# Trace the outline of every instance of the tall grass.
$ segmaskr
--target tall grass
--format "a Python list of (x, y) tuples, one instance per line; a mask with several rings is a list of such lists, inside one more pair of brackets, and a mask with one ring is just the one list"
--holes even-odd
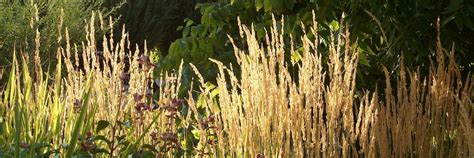
[[(167, 141), (160, 142), (158, 137), (151, 137), (149, 133), (156, 133), (161, 134), (167, 132), (175, 134), (176, 130), (164, 125), (171, 123), (169, 117), (160, 114), (168, 111), (164, 107), (171, 105), (176, 106), (177, 94), (179, 76), (163, 74), (162, 80), (167, 83), (159, 88), (156, 97), (151, 96), (152, 73), (153, 67), (148, 58), (148, 53), (145, 47), (145, 52), (126, 52), (130, 47), (127, 34), (123, 32), (121, 40), (116, 45), (112, 37), (108, 38), (104, 36), (103, 44), (104, 48), (103, 54), (98, 54), (95, 38), (95, 19), (102, 15), (92, 14), (91, 19), (85, 27), (87, 34), (87, 40), (81, 43), (82, 52), (78, 52), (78, 45), (70, 43), (68, 28), (62, 29), (61, 38), (66, 45), (57, 49), (57, 63), (56, 70), (52, 72), (42, 70), (40, 52), (38, 48), (34, 53), (34, 63), (30, 64), (25, 53), (21, 54), (21, 61), (17, 61), (15, 53), (14, 62), (6, 88), (2, 90), (0, 128), (1, 156), (14, 157), (58, 156), (63, 157), (95, 155), (96, 156), (110, 157), (136, 155), (144, 149), (141, 145), (148, 144), (159, 145)], [(100, 30), (112, 29), (112, 20), (109, 20), (109, 26), (100, 20)], [(37, 45), (39, 45), (40, 32), (36, 32)], [(125, 69), (127, 63), (130, 69)]]
[[(289, 64), (284, 58), (285, 48), (289, 46), (284, 41), (283, 30), (279, 30), (278, 24), (274, 19), (274, 25), (266, 37), (266, 46), (256, 42), (256, 34), (253, 28), (241, 26), (241, 36), (247, 40), (248, 48), (244, 49), (234, 46), (241, 74), (235, 74), (233, 67), (226, 67), (223, 63), (213, 60), (219, 67), (219, 75), (217, 80), (218, 102), (212, 102), (212, 90), (207, 89), (205, 83), (201, 82), (207, 101), (203, 104), (208, 106), (209, 111), (217, 115), (217, 134), (220, 142), (213, 149), (218, 156), (247, 157), (262, 156), (295, 157), (451, 157), (474, 157), (473, 135), (474, 105), (472, 99), (474, 95), (473, 76), (469, 75), (463, 80), (454, 60), (454, 50), (448, 51), (441, 47), (439, 36), (436, 52), (436, 60), (432, 62), (430, 76), (420, 76), (417, 71), (407, 70), (402, 63), (399, 77), (391, 78), (385, 67), (386, 83), (385, 89), (382, 93), (376, 92), (366, 92), (362, 97), (356, 97), (355, 90), (358, 52), (351, 45), (348, 29), (341, 29), (331, 40), (329, 48), (329, 58), (328, 69), (324, 68), (321, 60), (323, 52), (318, 52), (319, 39), (312, 40), (306, 35), (301, 38), (304, 47), (300, 61), (293, 65), (300, 69), (296, 77), (290, 75)], [(315, 21), (308, 34), (316, 35), (317, 25)], [(300, 52), (292, 50), (292, 54)], [(395, 84), (390, 80), (396, 80)]]
[[(191, 68), (196, 72), (199, 96), (193, 90), (189, 91), (189, 97), (182, 101), (178, 95), (181, 85), (181, 68), (174, 74), (159, 74), (160, 87), (154, 95), (151, 91), (153, 65), (149, 60), (146, 45), (143, 52), (131, 52), (127, 33), (122, 32), (121, 41), (114, 41), (114, 37), (104, 37), (102, 43), (104, 50), (98, 54), (95, 30), (112, 29), (112, 20), (95, 22), (97, 14), (93, 14), (85, 27), (87, 40), (79, 44), (83, 48), (79, 53), (78, 44), (71, 43), (68, 28), (60, 29), (62, 35), (59, 39), (66, 43), (65, 47), (59, 47), (56, 51), (57, 65), (54, 72), (42, 70), (38, 48), (34, 53), (34, 63), (30, 64), (24, 52), (14, 53), (14, 63), (8, 77), (8, 82), (0, 96), (0, 156), (11, 157), (59, 156), (136, 157), (208, 156), (219, 157), (445, 157), (474, 157), (474, 109), (472, 101), (474, 94), (474, 77), (470, 75), (463, 79), (454, 60), (454, 51), (445, 49), (438, 43), (435, 59), (432, 63), (429, 76), (420, 76), (416, 70), (408, 70), (402, 65), (397, 78), (391, 78), (385, 68), (386, 86), (375, 92), (365, 92), (359, 96), (355, 91), (358, 53), (349, 39), (350, 33), (346, 27), (333, 34), (329, 47), (329, 52), (318, 52), (319, 40), (308, 36), (317, 34), (317, 22), (306, 29), (307, 35), (300, 37), (304, 49), (300, 51), (293, 50), (292, 43), (286, 43), (280, 26), (284, 23), (274, 20), (273, 27), (265, 37), (266, 44), (257, 43), (255, 30), (239, 24), (242, 37), (247, 43), (247, 48), (240, 48), (234, 45), (238, 65), (229, 66), (212, 59), (219, 67), (217, 85), (207, 83), (192, 64)], [(288, 63), (284, 53), (297, 54), (302, 58)], [(322, 60), (324, 54), (328, 54), (329, 60), (326, 67)], [(297, 67), (297, 74), (292, 74), (288, 67)], [(36, 45), (39, 45), (40, 32), (36, 32)]]

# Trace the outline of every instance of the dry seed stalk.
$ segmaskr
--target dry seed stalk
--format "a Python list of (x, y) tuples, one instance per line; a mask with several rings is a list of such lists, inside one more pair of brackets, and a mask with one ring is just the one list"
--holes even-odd
[[(447, 53), (438, 42), (436, 65), (432, 64), (430, 75), (424, 80), (417, 71), (412, 72), (406, 69), (402, 61), (396, 88), (391, 86), (389, 74), (385, 68), (386, 84), (383, 98), (379, 98), (378, 92), (366, 92), (357, 103), (355, 99), (355, 74), (357, 70), (357, 58), (358, 52), (350, 48), (349, 31), (345, 28), (344, 33), (332, 39), (329, 49), (329, 70), (322, 70), (321, 53), (317, 52), (318, 40), (310, 41), (307, 36), (302, 36), (303, 48), (301, 61), (296, 63), (299, 69), (297, 84), (292, 78), (283, 59), (284, 47), (282, 31), (277, 29), (274, 19), (274, 26), (265, 37), (267, 47), (263, 48), (256, 40), (254, 30), (239, 24), (241, 36), (246, 38), (248, 50), (240, 50), (231, 39), (241, 72), (240, 76), (236, 76), (231, 68), (216, 60), (211, 60), (217, 64), (219, 72), (217, 80), (221, 110), (217, 115), (223, 132), (219, 134), (219, 152), (234, 156), (267, 156), (278, 155), (302, 157), (304, 155), (311, 157), (351, 157), (365, 155), (371, 157), (400, 157), (428, 155), (439, 156), (470, 156), (473, 152), (472, 120), (474, 120), (472, 102), (473, 95), (472, 76), (462, 81), (455, 63), (453, 52)], [(311, 30), (316, 35), (317, 25), (315, 21)], [(323, 84), (328, 76), (329, 84)], [(204, 93), (208, 92), (201, 88)]]

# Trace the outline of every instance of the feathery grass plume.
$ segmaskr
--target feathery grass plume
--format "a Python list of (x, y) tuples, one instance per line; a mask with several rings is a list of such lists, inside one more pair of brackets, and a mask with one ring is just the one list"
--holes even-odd
[[(473, 127), (470, 121), (474, 116), (468, 111), (472, 111), (472, 103), (471, 99), (473, 95), (472, 80), (472, 76), (468, 76), (464, 82), (454, 60), (454, 50), (448, 51), (441, 47), (439, 34), (436, 52), (436, 62), (432, 62), (430, 69), (430, 73), (427, 79), (422, 80), (417, 72), (413, 73), (405, 68), (403, 62), (401, 63), (400, 74), (397, 80), (397, 84), (395, 91), (391, 85), (388, 71), (384, 68), (386, 78), (385, 101), (384, 106), (376, 106), (379, 111), (377, 118), (377, 122), (374, 128), (376, 139), (381, 139), (378, 143), (379, 152), (382, 157), (389, 156), (401, 157), (410, 156), (421, 156), (428, 155), (444, 157), (467, 157), (471, 156), (474, 149), (471, 144), (473, 140), (470, 131), (472, 131)], [(394, 90), (396, 94), (392, 93)]]
[(456, 100), (460, 107), (460, 117), (459, 121), (460, 127), (459, 132), (461, 133), (458, 135), (460, 140), (465, 140), (456, 144), (458, 153), (463, 153), (462, 156), (470, 157), (474, 157), (474, 105), (472, 99), (474, 96), (474, 77), (469, 75), (465, 82), (464, 87), (460, 92), (462, 96), (456, 96)]
[[(129, 153), (134, 152), (143, 144), (156, 144), (161, 141), (148, 136), (151, 132), (161, 134), (168, 132), (176, 132), (173, 126), (164, 126), (171, 123), (168, 117), (160, 116), (161, 111), (165, 110), (165, 106), (173, 105), (173, 100), (178, 98), (177, 93), (179, 86), (180, 76), (172, 74), (162, 74), (162, 81), (166, 81), (167, 84), (161, 86), (158, 91), (158, 102), (152, 98), (152, 86), (153, 82), (152, 75), (153, 66), (148, 57), (149, 53), (145, 46), (144, 52), (139, 52), (140, 48), (133, 52), (127, 52), (124, 50), (130, 50), (130, 44), (128, 40), (128, 34), (123, 31), (121, 40), (116, 46), (112, 37), (108, 38), (104, 36), (102, 43), (104, 49), (102, 54), (97, 54), (95, 43), (94, 30), (94, 20), (85, 28), (89, 34), (86, 41), (82, 47), (89, 48), (82, 52), (83, 59), (82, 64), (76, 61), (81, 55), (75, 48), (72, 56), (69, 42), (66, 51), (62, 52), (68, 60), (64, 63), (68, 69), (66, 83), (67, 91), (65, 95), (68, 103), (73, 103), (84, 87), (84, 75), (93, 72), (93, 88), (91, 94), (91, 101), (94, 102), (97, 113), (93, 116), (94, 122), (101, 121), (106, 121), (110, 123), (112, 127), (104, 130), (103, 132), (94, 134), (102, 134), (107, 138), (111, 138), (109, 146), (109, 156), (118, 156), (122, 150)], [(124, 141), (116, 139), (122, 135), (126, 135), (130, 144), (120, 149), (119, 141)], [(84, 65), (84, 71), (80, 69), (74, 69), (80, 65)], [(109, 29), (112, 30), (112, 20), (109, 18)], [(70, 106), (70, 113), (73, 113), (74, 108)], [(101, 30), (103, 27), (103, 21), (100, 21)], [(125, 130), (120, 124), (126, 124)], [(76, 62), (74, 63), (72, 57), (74, 56)], [(130, 67), (126, 70), (126, 63)], [(95, 19), (93, 14), (92, 20)]]
[[(297, 65), (300, 69), (297, 80), (291, 76), (284, 58), (285, 48), (283, 33), (277, 25), (283, 24), (274, 19), (274, 23), (266, 38), (266, 47), (261, 46), (257, 41), (254, 30), (240, 24), (242, 33), (247, 40), (248, 50), (241, 50), (234, 45), (236, 57), (241, 71), (241, 76), (237, 76), (233, 73), (232, 68), (228, 68), (218, 61), (213, 60), (219, 67), (218, 81), (220, 113), (216, 113), (221, 123), (220, 127), (224, 132), (219, 133), (220, 140), (219, 145), (219, 150), (230, 149), (228, 155), (239, 156), (273, 155), (301, 157), (305, 155), (318, 156), (348, 156), (355, 153), (354, 145), (357, 138), (353, 116), (353, 95), (354, 91), (357, 53), (350, 49), (348, 29), (344, 31), (345, 35), (336, 36), (331, 45), (330, 57), (331, 61), (329, 75), (330, 83), (328, 87), (323, 84), (327, 74), (323, 70), (320, 53), (316, 52), (317, 48), (317, 41), (312, 41), (306, 36), (302, 37), (303, 47), (302, 59)], [(316, 21), (311, 30), (315, 35), (317, 29)], [(373, 117), (369, 113), (367, 117)], [(360, 131), (356, 131), (361, 135), (363, 135)], [(240, 82), (237, 78), (241, 78)]]
[[(463, 81), (454, 60), (453, 50), (448, 54), (439, 44), (436, 53), (436, 62), (432, 62), (430, 75), (425, 79), (415, 71), (406, 70), (402, 61), (395, 87), (391, 86), (391, 79), (385, 67), (386, 83), (383, 99), (379, 98), (379, 92), (365, 92), (359, 100), (355, 100), (355, 76), (357, 69), (358, 52), (351, 48), (348, 28), (341, 28), (337, 36), (333, 35), (329, 46), (329, 59), (328, 68), (324, 69), (321, 60), (322, 53), (316, 51), (319, 43), (317, 38), (313, 41), (306, 36), (301, 37), (303, 48), (300, 61), (291, 62), (300, 68), (295, 79), (288, 70), (289, 63), (285, 62), (284, 53), (300, 53), (293, 50), (287, 52), (283, 49), (287, 44), (283, 42), (282, 30), (277, 27), (280, 23), (274, 20), (274, 24), (266, 36), (266, 47), (256, 42), (254, 29), (239, 24), (241, 36), (246, 40), (248, 48), (243, 50), (236, 46), (230, 36), (241, 73), (238, 77), (234, 72), (232, 66), (228, 67), (218, 61), (211, 59), (218, 67), (219, 73), (217, 79), (218, 103), (212, 102), (211, 93), (196, 68), (193, 67), (201, 84), (201, 91), (210, 112), (217, 116), (218, 147), (214, 148), (216, 156), (253, 157), (251, 156), (310, 157), (356, 157), (360, 156), (377, 157), (389, 157), (422, 156), (427, 155), (449, 157), (464, 157), (472, 155), (472, 128), (473, 112), (472, 101), (473, 96), (472, 75)], [(309, 31), (316, 36), (317, 24), (315, 21)], [(193, 106), (200, 101), (188, 100), (189, 104)], [(221, 108), (213, 110), (214, 105)]]
[[(104, 36), (102, 43), (104, 49), (99, 54), (95, 34), (95, 21), (98, 17), (101, 29), (112, 29), (112, 19), (108, 27), (95, 12), (84, 28), (88, 34), (80, 52), (77, 44), (71, 43), (68, 28), (60, 29), (59, 42), (66, 42), (65, 47), (56, 48), (57, 62), (54, 73), (44, 72), (40, 69), (41, 58), (35, 57), (32, 69), (24, 52), (20, 52), (18, 62), (15, 50), (12, 54), (14, 58), (6, 87), (0, 92), (0, 143), (0, 156), (13, 157), (57, 156), (61, 157), (74, 156), (120, 157), (139, 156), (148, 151), (152, 151), (159, 157), (171, 157), (183, 152), (190, 156), (241, 157), (306, 157), (470, 157), (474, 156), (474, 109), (472, 99), (474, 95), (474, 76), (462, 77), (454, 60), (454, 50), (448, 51), (441, 47), (439, 34), (437, 41), (436, 60), (432, 62), (429, 76), (421, 76), (415, 71), (407, 70), (402, 61), (394, 86), (388, 72), (384, 67), (386, 82), (383, 93), (366, 91), (356, 99), (355, 92), (358, 51), (352, 48), (349, 39), (349, 30), (343, 26), (336, 35), (332, 33), (328, 52), (318, 52), (319, 39), (310, 39), (309, 34), (317, 36), (317, 24), (313, 13), (314, 23), (301, 38), (303, 49), (296, 51), (292, 43), (285, 43), (282, 26), (284, 21), (278, 22), (273, 17), (273, 27), (266, 33), (265, 44), (257, 43), (255, 29), (239, 24), (240, 33), (248, 47), (244, 49), (238, 48), (231, 38), (240, 73), (235, 73), (233, 65), (226, 66), (218, 60), (209, 59), (218, 65), (217, 85), (207, 83), (192, 64), (191, 68), (196, 73), (200, 94), (193, 99), (194, 90), (190, 90), (187, 100), (180, 99), (181, 73), (165, 73), (159, 76), (161, 83), (155, 97), (151, 97), (152, 71), (154, 66), (150, 61), (146, 45), (143, 52), (127, 52), (131, 48), (127, 33), (123, 31), (120, 41)], [(299, 60), (285, 61), (285, 53), (300, 56)], [(325, 53), (329, 56), (328, 68), (323, 67), (322, 59)], [(292, 76), (289, 67), (297, 67), (298, 72)], [(36, 45), (40, 45), (40, 32), (36, 32)], [(182, 63), (178, 72), (184, 68)]]
[[(67, 28), (60, 29), (61, 35), (58, 42), (65, 42), (66, 46), (57, 48), (57, 65), (54, 73), (44, 72), (39, 65), (42, 59), (38, 56), (39, 50), (35, 51), (35, 67), (31, 70), (26, 55), (22, 55), (21, 62), (14, 61), (6, 88), (1, 92), (0, 109), (0, 141), (4, 143), (0, 147), (1, 151), (7, 151), (2, 156), (28, 157), (41, 156), (62, 156), (95, 155), (101, 157), (108, 157), (135, 155), (144, 149), (157, 150), (165, 155), (170, 156), (179, 149), (179, 142), (175, 142), (175, 148), (168, 151), (143, 147), (142, 145), (150, 145), (154, 147), (164, 143), (158, 136), (149, 136), (153, 133), (163, 134), (168, 133), (177, 134), (177, 130), (170, 118), (159, 114), (168, 111), (164, 108), (171, 105), (182, 106), (175, 103), (180, 85), (180, 75), (168, 74), (161, 75), (166, 84), (162, 85), (158, 90), (158, 100), (152, 97), (151, 85), (153, 81), (151, 77), (154, 65), (148, 59), (148, 52), (145, 47), (145, 52), (126, 52), (130, 48), (127, 34), (123, 31), (122, 38), (116, 45), (111, 37), (104, 37), (102, 42), (104, 50), (101, 55), (97, 49), (95, 33), (96, 18), (102, 19), (102, 15), (93, 13), (91, 19), (85, 27), (87, 34), (87, 40), (81, 43), (83, 48), (80, 53), (77, 44), (70, 43), (70, 36)], [(99, 19), (100, 29), (112, 29), (112, 20), (109, 18), (109, 28), (104, 27), (104, 22)], [(37, 31), (36, 45), (40, 44), (40, 32)], [(175, 110), (173, 117), (178, 117)], [(128, 63), (129, 69), (125, 69)]]

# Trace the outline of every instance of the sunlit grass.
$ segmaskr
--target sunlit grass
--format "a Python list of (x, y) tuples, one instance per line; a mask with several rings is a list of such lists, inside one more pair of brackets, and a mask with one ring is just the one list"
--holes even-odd
[[(282, 23), (274, 20), (273, 28), (269, 30), (265, 44), (258, 43), (254, 29), (240, 25), (241, 34), (248, 47), (240, 48), (233, 43), (238, 65), (229, 66), (212, 59), (219, 69), (217, 84), (206, 82), (195, 66), (191, 65), (196, 75), (197, 89), (189, 91), (188, 98), (180, 99), (178, 95), (181, 89), (182, 64), (177, 72), (159, 75), (160, 86), (154, 94), (151, 88), (154, 81), (152, 74), (155, 65), (149, 61), (149, 50), (131, 52), (127, 33), (122, 32), (120, 41), (114, 41), (113, 37), (104, 37), (102, 54), (98, 54), (95, 29), (112, 29), (112, 21), (95, 21), (97, 15), (93, 14), (86, 28), (87, 40), (80, 44), (84, 49), (79, 53), (78, 44), (68, 42), (70, 38), (67, 28), (61, 29), (65, 46), (58, 48), (56, 54), (57, 64), (53, 70), (42, 70), (39, 50), (35, 50), (34, 63), (29, 63), (23, 52), (14, 52), (13, 64), (7, 78), (8, 82), (0, 94), (0, 157), (60, 157), (83, 156), (106, 157), (126, 157), (131, 155), (147, 157), (200, 156), (225, 157), (358, 157), (472, 157), (474, 153), (473, 115), (474, 77), (468, 75), (463, 81), (454, 59), (454, 52), (445, 50), (438, 43), (436, 60), (432, 62), (429, 76), (420, 76), (416, 70), (407, 70), (401, 62), (398, 78), (392, 78), (384, 67), (386, 84), (375, 92), (365, 91), (362, 96), (356, 98), (355, 93), (358, 52), (352, 48), (348, 28), (341, 27), (340, 33), (333, 35), (327, 52), (318, 52), (319, 41), (306, 36), (300, 37), (304, 49), (298, 52), (292, 49), (288, 52), (285, 48), (292, 48), (291, 44), (284, 41), (283, 30), (277, 30)], [(284, 53), (299, 53), (300, 59), (288, 63)], [(306, 34), (317, 35), (316, 20)], [(328, 54), (329, 63), (322, 63), (322, 54)], [(291, 74), (289, 67), (297, 67), (296, 76)], [(41, 34), (37, 32), (37, 46)], [(95, 28), (95, 23), (99, 23), (99, 28)]]
[[(170, 129), (163, 125), (169, 121), (168, 117), (159, 114), (166, 110), (162, 106), (170, 104), (177, 98), (176, 91), (180, 87), (174, 83), (178, 80), (177, 76), (164, 74), (162, 79), (170, 83), (158, 89), (157, 98), (152, 99), (151, 86), (153, 81), (151, 77), (153, 65), (149, 61), (147, 52), (124, 52), (130, 48), (125, 31), (119, 45), (114, 45), (112, 38), (104, 38), (103, 44), (107, 47), (103, 52), (104, 59), (98, 59), (94, 30), (96, 15), (94, 13), (89, 25), (85, 27), (88, 33), (88, 41), (82, 42), (83, 51), (78, 53), (77, 44), (70, 44), (67, 28), (63, 30), (65, 46), (57, 49), (57, 64), (54, 71), (44, 71), (41, 66), (40, 51), (36, 50), (34, 58), (35, 63), (28, 63), (27, 57), (22, 53), (14, 53), (14, 63), (8, 77), (8, 82), (1, 94), (1, 105), (0, 136), (2, 152), (0, 156), (28, 157), (41, 156), (49, 157), (54, 155), (64, 157), (83, 155), (112, 156), (126, 155), (136, 153), (143, 144), (160, 145), (164, 142), (157, 142), (158, 137), (149, 137), (151, 132), (162, 134)], [(100, 21), (100, 29), (104, 29), (104, 22)], [(129, 70), (125, 70), (126, 63), (130, 64)], [(22, 60), (17, 60), (15, 56), (20, 56)], [(112, 27), (112, 22), (110, 22), (108, 27)], [(37, 38), (41, 35), (38, 31)], [(37, 40), (37, 45), (41, 42)]]
[[(418, 72), (406, 69), (402, 61), (398, 77), (392, 78), (384, 67), (386, 84), (382, 92), (365, 92), (362, 97), (356, 98), (355, 92), (358, 51), (352, 48), (347, 28), (342, 28), (338, 34), (333, 36), (328, 52), (318, 52), (319, 39), (313, 40), (306, 36), (301, 37), (303, 44), (303, 52), (285, 51), (287, 45), (284, 41), (283, 31), (278, 29), (278, 22), (274, 21), (273, 28), (268, 32), (265, 45), (258, 43), (254, 29), (241, 25), (241, 32), (249, 48), (242, 49), (234, 45), (235, 53), (241, 73), (237, 74), (232, 67), (228, 67), (218, 61), (212, 60), (219, 66), (219, 71), (217, 87), (210, 87), (200, 78), (203, 101), (197, 101), (197, 104), (204, 104), (208, 112), (216, 115), (217, 123), (216, 131), (218, 139), (218, 146), (209, 146), (210, 152), (220, 156), (245, 157), (254, 157), (260, 155), (286, 157), (364, 157), (470, 157), (474, 155), (472, 119), (474, 120), (472, 99), (474, 96), (473, 75), (463, 79), (454, 60), (454, 52), (442, 48), (438, 37), (436, 61), (432, 62), (429, 76), (420, 76)], [(301, 60), (291, 65), (298, 67), (297, 77), (290, 75), (289, 64), (284, 58), (285, 53), (301, 53)], [(321, 57), (323, 53), (329, 53), (328, 69), (323, 68)], [(311, 34), (317, 34), (316, 21), (310, 29)], [(390, 80), (396, 80), (395, 84)]]

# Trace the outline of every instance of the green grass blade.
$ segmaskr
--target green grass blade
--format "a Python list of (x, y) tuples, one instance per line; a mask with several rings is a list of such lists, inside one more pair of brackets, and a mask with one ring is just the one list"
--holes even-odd
[[(54, 89), (53, 107), (52, 116), (52, 121), (53, 136), (57, 136), (61, 135), (61, 127), (62, 125), (61, 120), (61, 116), (64, 111), (62, 110), (63, 108), (64, 107), (59, 104), (61, 104), (60, 100), (61, 92), (61, 83), (62, 75), (61, 77), (62, 71), (62, 60), (61, 55), (58, 55), (58, 59), (56, 69), (56, 75)], [(48, 68), (48, 73), (49, 71), (49, 66)]]
[(77, 119), (76, 120), (71, 138), (68, 149), (67, 148), (66, 158), (68, 158), (72, 157), (79, 135), (84, 122), (84, 118), (88, 109), (88, 107), (92, 85), (93, 80), (92, 79), (93, 73), (90, 73), (87, 80), (86, 89), (85, 93), (83, 93), (82, 98), (81, 110), (79, 115)]
[(17, 91), (17, 86), (19, 86), (18, 82), (15, 80), (17, 71), (16, 72), (17, 64), (16, 55), (14, 51), (13, 56), (13, 64), (12, 69), (10, 74), (9, 83), (10, 98), (9, 102), (11, 106), (12, 104), (14, 108), (14, 131), (15, 129), (14, 138), (14, 150), (15, 148), (14, 156), (16, 157), (20, 157), (20, 143), (21, 123), (21, 116), (19, 110), (19, 104), (17, 99), (18, 95), (16, 91)]
[(143, 132), (136, 141), (132, 144), (127, 146), (127, 147), (123, 155), (121, 156), (124, 157), (128, 157), (128, 156), (132, 149), (134, 149), (138, 144), (144, 137), (148, 132), (152, 126), (158, 119), (162, 112), (163, 111), (159, 111), (156, 116), (155, 115), (152, 121)]

